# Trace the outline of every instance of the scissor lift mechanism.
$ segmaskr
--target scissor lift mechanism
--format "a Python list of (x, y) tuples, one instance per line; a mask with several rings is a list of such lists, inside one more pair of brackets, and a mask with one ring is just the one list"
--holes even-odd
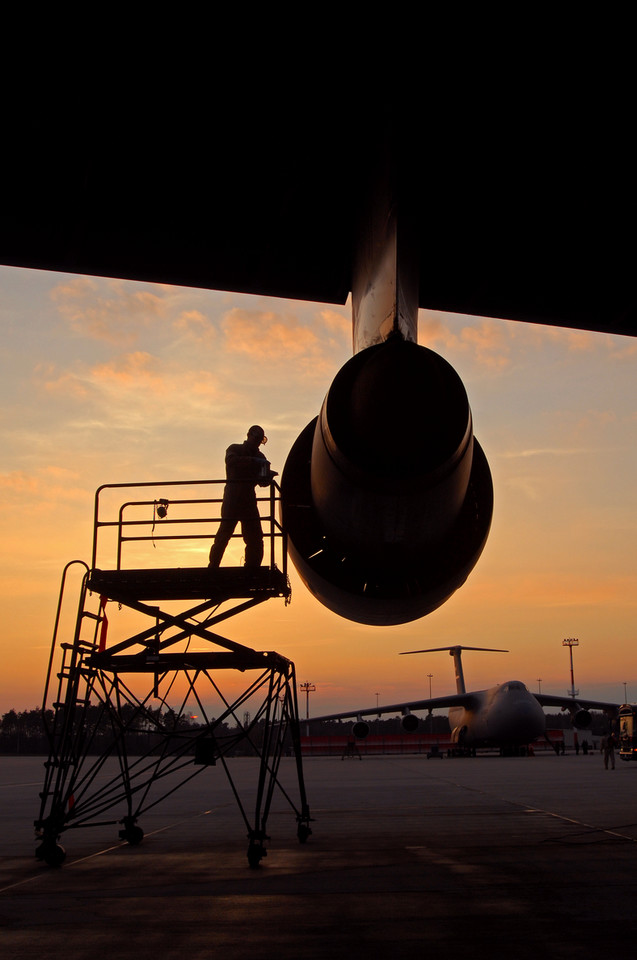
[[(224, 769), (248, 832), (248, 863), (255, 868), (266, 854), (267, 820), (275, 789), (279, 789), (296, 815), (298, 840), (304, 843), (311, 832), (303, 775), (294, 663), (272, 651), (261, 652), (218, 635), (214, 629), (220, 622), (275, 597), (290, 599), (284, 534), (275, 519), (276, 483), (260, 501), (269, 503), (269, 515), (262, 517), (270, 564), (254, 569), (237, 566), (210, 570), (206, 567), (122, 568), (123, 544), (211, 538), (210, 523), (218, 519), (220, 499), (130, 499), (120, 506), (116, 520), (104, 519), (103, 499), (125, 488), (172, 487), (219, 484), (222, 480), (167, 483), (106, 485), (96, 493), (92, 565), (72, 560), (63, 573), (43, 702), (43, 716), (50, 747), (36, 828), (38, 839), (37, 856), (51, 865), (61, 865), (66, 854), (58, 839), (69, 829), (101, 824), (120, 824), (119, 838), (133, 845), (143, 840), (142, 815), (212, 765)], [(232, 755), (238, 750), (251, 752), (259, 761), (252, 818), (232, 776)], [(107, 605), (110, 600), (137, 613), (146, 627), (115, 642), (109, 636)], [(60, 642), (62, 613), (70, 573), (82, 573), (73, 637)], [(292, 751), (298, 780), (298, 799), (295, 803), (278, 778), (282, 754)], [(220, 688), (223, 671), (249, 672), (253, 681), (237, 696), (227, 699)], [(109, 570), (97, 569), (99, 541), (107, 529), (116, 534), (116, 566)], [(212, 696), (220, 708), (213, 718), (206, 704)], [(211, 508), (218, 516), (200, 517), (201, 507)], [(173, 705), (163, 713), (155, 704), (167, 705), (169, 696)], [(194, 709), (200, 721), (195, 727), (190, 719)], [(208, 526), (206, 533), (197, 533), (200, 522)], [(168, 507), (179, 516), (167, 520)], [(177, 600), (180, 610), (165, 609)]]

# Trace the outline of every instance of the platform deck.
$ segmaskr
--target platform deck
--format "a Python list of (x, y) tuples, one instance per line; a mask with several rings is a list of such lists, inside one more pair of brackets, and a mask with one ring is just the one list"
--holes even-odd
[(91, 591), (120, 602), (147, 600), (154, 601), (212, 599), (221, 602), (228, 599), (282, 597), (286, 599), (290, 596), (291, 590), (287, 577), (276, 567), (261, 566), (257, 568), (227, 567), (212, 569), (207, 567), (185, 568), (110, 570), (93, 569), (89, 577), (88, 586)]

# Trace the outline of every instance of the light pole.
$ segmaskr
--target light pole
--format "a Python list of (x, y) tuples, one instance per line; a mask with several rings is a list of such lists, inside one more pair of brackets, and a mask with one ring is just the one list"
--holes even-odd
[(542, 678), (537, 678), (538, 686), (538, 691), (540, 695), (541, 693), (541, 686)]
[[(579, 640), (576, 638), (567, 638), (562, 641), (562, 645), (569, 647), (570, 659), (571, 687), (570, 693), (566, 692), (574, 699), (578, 695), (579, 690), (576, 691), (574, 685), (573, 656), (572, 648), (579, 645)], [(573, 735), (574, 744), (576, 753), (579, 753), (578, 736), (577, 730), (575, 728)]]
[(306, 693), (306, 720), (309, 720), (309, 696), (311, 692), (315, 692), (316, 688), (315, 685), (310, 682), (305, 682), (300, 684), (300, 689)]
[(567, 693), (574, 699), (579, 694), (579, 690), (575, 690), (574, 684), (573, 655), (572, 648), (579, 645), (579, 640), (576, 638), (567, 638), (562, 641), (562, 646), (569, 647), (570, 657), (571, 689), (571, 691)]
[(433, 674), (429, 673), (427, 676), (429, 680), (429, 699), (433, 698), (432, 697), (432, 684)]

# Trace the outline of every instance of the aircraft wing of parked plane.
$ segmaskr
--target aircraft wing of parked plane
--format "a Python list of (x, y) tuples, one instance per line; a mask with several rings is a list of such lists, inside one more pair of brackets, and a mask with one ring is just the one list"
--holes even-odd
[(362, 717), (379, 717), (385, 714), (402, 714), (402, 725), (406, 732), (415, 732), (420, 722), (411, 711), (448, 708), (453, 742), (462, 747), (485, 746), (520, 746), (546, 735), (546, 720), (542, 707), (553, 706), (570, 712), (573, 726), (584, 731), (591, 725), (592, 719), (589, 710), (596, 709), (615, 715), (618, 703), (565, 696), (533, 694), (522, 681), (510, 680), (484, 690), (466, 692), (462, 667), (461, 650), (484, 650), (488, 648), (463, 647), (459, 645), (420, 651), (410, 651), (406, 653), (421, 653), (447, 650), (454, 659), (457, 693), (442, 697), (408, 700), (398, 703), (342, 712), (313, 718), (313, 722), (356, 718), (352, 732), (360, 740), (369, 734), (369, 726)]
[(475, 707), (479, 701), (479, 696), (486, 691), (478, 691), (469, 693), (452, 695), (433, 698), (407, 700), (400, 703), (384, 705), (362, 709), (358, 709), (311, 718), (312, 722), (336, 720), (364, 717), (379, 717), (383, 715), (400, 713), (406, 716), (410, 711), (419, 710), (431, 711), (456, 706), (461, 706), (470, 709)]
[[(404, 715), (410, 711), (421, 710), (430, 711), (459, 706), (474, 710), (478, 706), (488, 690), (483, 690), (432, 698), (408, 700), (399, 703), (354, 710), (311, 718), (312, 722), (347, 719), (400, 713)], [(579, 709), (605, 711), (618, 709), (618, 703), (599, 701), (579, 696), (574, 700), (569, 696), (544, 695), (531, 692), (523, 685), (533, 698), (543, 707), (554, 707), (571, 710), (574, 706)], [(512, 683), (519, 684), (521, 681), (508, 681), (508, 683), (497, 685), (504, 687)]]
[(603, 711), (616, 710), (620, 704), (606, 701), (599, 701), (578, 695), (574, 698), (567, 695), (561, 696), (537, 693), (533, 695), (538, 702), (544, 707), (558, 707), (562, 709), (571, 709), (574, 703), (578, 707), (585, 710), (596, 710)]

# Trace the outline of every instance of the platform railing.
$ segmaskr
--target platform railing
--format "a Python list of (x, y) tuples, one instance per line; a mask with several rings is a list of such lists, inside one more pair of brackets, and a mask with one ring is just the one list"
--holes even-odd
[[(212, 545), (220, 520), (225, 480), (203, 480), (132, 482), (100, 485), (95, 494), (91, 569), (103, 566), (104, 535), (107, 530), (116, 532), (115, 550), (110, 555), (115, 569), (122, 570), (124, 545), (147, 542), (154, 545), (163, 541), (179, 541), (185, 544), (192, 541), (206, 540)], [(276, 516), (277, 504), (280, 500), (280, 488), (274, 480), (265, 488), (257, 488), (257, 498), (264, 538), (264, 559), (269, 557), (269, 568), (277, 567), (287, 576), (287, 542), (285, 533)], [(194, 487), (211, 488), (220, 496), (186, 497), (181, 494)], [(140, 491), (135, 498), (112, 502), (111, 492)], [(241, 539), (241, 518), (237, 517), (237, 526), (232, 537)], [(207, 555), (202, 553), (202, 567), (207, 563)], [(183, 509), (187, 515), (173, 516)], [(205, 524), (205, 531), (195, 532)]]

